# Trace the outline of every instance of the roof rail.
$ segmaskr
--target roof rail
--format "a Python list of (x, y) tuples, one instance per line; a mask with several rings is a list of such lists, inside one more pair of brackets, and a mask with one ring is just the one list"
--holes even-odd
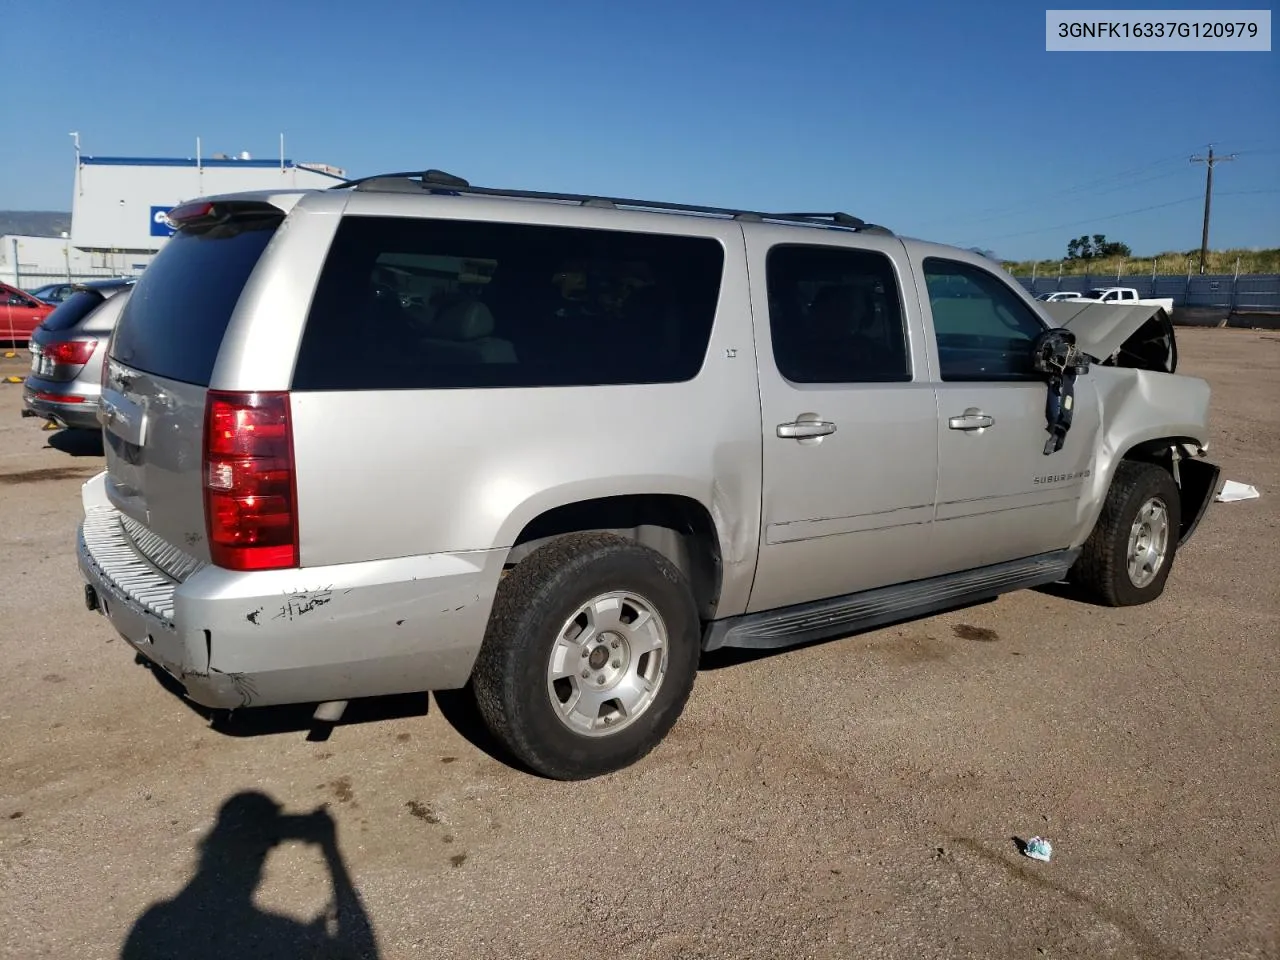
[(652, 201), (604, 196), (474, 186), (464, 179), (435, 169), (425, 171), (379, 174), (343, 182), (326, 189), (337, 190), (351, 188), (363, 192), (423, 192), (450, 195), (470, 195), (568, 202), (591, 207), (641, 209), (724, 217), (753, 222), (772, 221), (841, 228), (860, 232), (893, 235), (887, 228), (866, 222), (857, 217), (844, 213), (777, 213), (659, 201)]
[(854, 216), (841, 212), (831, 213), (797, 213), (776, 215), (780, 217), (804, 218), (808, 220), (830, 220), (836, 225), (849, 227), (859, 232), (893, 236), (893, 232), (887, 228), (877, 224), (868, 223)]

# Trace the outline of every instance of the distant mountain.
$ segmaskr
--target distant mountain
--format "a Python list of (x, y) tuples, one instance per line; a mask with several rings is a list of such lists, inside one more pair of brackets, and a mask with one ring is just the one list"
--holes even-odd
[(69, 232), (71, 228), (71, 213), (48, 211), (24, 211), (0, 210), (0, 235), (14, 234), (18, 235), (58, 237), (64, 232)]

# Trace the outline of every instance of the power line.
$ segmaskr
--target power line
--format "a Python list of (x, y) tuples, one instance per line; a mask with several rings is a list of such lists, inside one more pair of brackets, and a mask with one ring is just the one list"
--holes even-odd
[(1204, 212), (1202, 232), (1202, 241), (1200, 253), (1200, 274), (1204, 275), (1208, 246), (1211, 199), (1214, 167), (1217, 163), (1233, 161), (1238, 157), (1234, 154), (1223, 157), (1215, 157), (1212, 144), (1209, 143), (1207, 157), (1191, 156), (1190, 163), (1206, 163), (1206, 182), (1204, 200)]
[[(1088, 191), (1090, 199), (1129, 190), (1158, 181), (1182, 174), (1181, 170), (1176, 169), (1134, 181), (1122, 183), (1107, 188)], [(966, 225), (985, 223), (1006, 218), (1016, 212), (1017, 208), (987, 217), (966, 218)], [(1054, 195), (1046, 195), (1045, 199), (1055, 199)]]
[[(990, 237), (986, 238), (978, 243), (988, 243), (999, 240), (1045, 233), (1064, 228), (1106, 221), (1173, 206), (1179, 205), (1200, 199), (1199, 195), (1194, 195), (1163, 203), (1147, 206), (1104, 216), (1093, 217), (1047, 227)], [(953, 245), (965, 245), (958, 242)]]
[[(999, 240), (1039, 234), (1070, 227), (1100, 222), (1183, 204), (1200, 199), (1199, 194), (1159, 204), (1147, 206), (1104, 216), (1095, 217), (1047, 227), (990, 237), (972, 244), (967, 244), (956, 241), (953, 245), (961, 246), (970, 245), (978, 245)], [(1271, 195), (1280, 193), (1280, 189), (1263, 189), (1259, 190), (1229, 191), (1219, 193), (1219, 197), (1257, 195)]]
[[(1168, 164), (1182, 162), (1185, 153), (1153, 161), (1080, 183), (1037, 195), (1015, 203), (981, 209), (971, 215), (963, 216), (965, 223), (986, 222), (1056, 198), (1065, 197), (1093, 190), (1099, 187), (1107, 187), (1103, 192), (1108, 192), (1163, 178), (1169, 174), (1162, 174), (1132, 183), (1125, 182), (1129, 178)], [(919, 229), (945, 221), (938, 219), (918, 224)]]

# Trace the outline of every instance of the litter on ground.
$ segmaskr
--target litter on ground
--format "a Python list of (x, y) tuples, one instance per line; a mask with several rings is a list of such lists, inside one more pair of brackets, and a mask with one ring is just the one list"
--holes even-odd
[(1216, 497), (1217, 502), (1231, 502), (1259, 498), (1261, 494), (1254, 486), (1228, 480)]
[(1052, 855), (1052, 846), (1049, 840), (1045, 838), (1037, 836), (1030, 839), (1026, 844), (1023, 852), (1027, 857), (1045, 862), (1049, 862)]

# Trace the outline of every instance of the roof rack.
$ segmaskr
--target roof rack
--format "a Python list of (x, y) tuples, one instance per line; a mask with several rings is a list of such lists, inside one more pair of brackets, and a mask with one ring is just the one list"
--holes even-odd
[(775, 213), (659, 201), (651, 201), (603, 196), (474, 186), (464, 179), (436, 169), (420, 171), (379, 174), (343, 182), (326, 189), (337, 190), (352, 188), (357, 191), (411, 193), (426, 192), (439, 195), (470, 195), (570, 202), (597, 208), (629, 208), (726, 217), (744, 221), (772, 221), (840, 228), (859, 232), (893, 236), (892, 231), (843, 212), (819, 213)]

